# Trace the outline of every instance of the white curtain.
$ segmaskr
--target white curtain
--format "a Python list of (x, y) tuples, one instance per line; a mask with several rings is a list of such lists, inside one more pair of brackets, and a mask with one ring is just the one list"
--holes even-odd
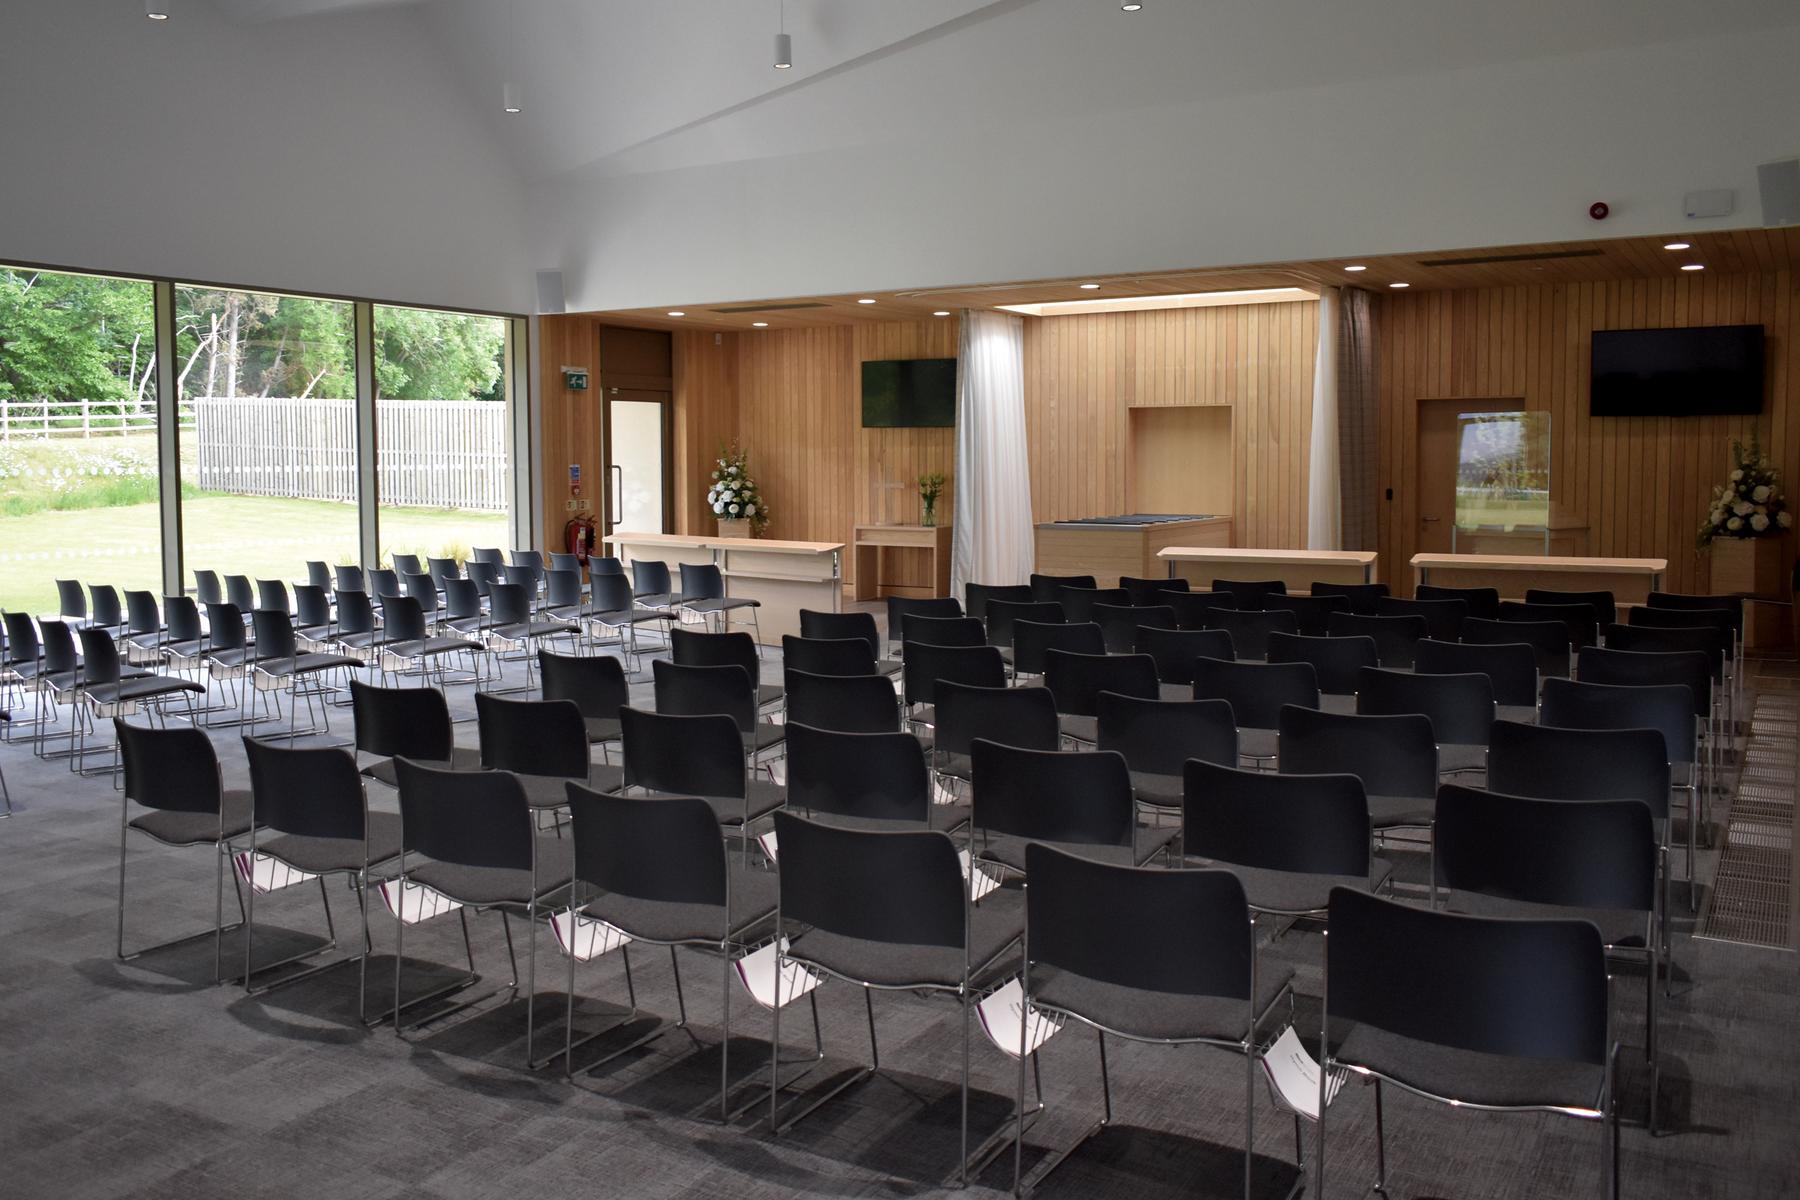
[(965, 310), (961, 313), (954, 492), (953, 594), (962, 598), (967, 582), (1001, 585), (1026, 583), (1034, 565), (1034, 548), (1023, 390), (1023, 318), (1010, 314)]
[(1327, 287), (1321, 290), (1318, 315), (1318, 337), (1312, 405), (1312, 422), (1309, 452), (1307, 549), (1334, 550), (1341, 548), (1340, 474), (1338, 414), (1338, 289)]

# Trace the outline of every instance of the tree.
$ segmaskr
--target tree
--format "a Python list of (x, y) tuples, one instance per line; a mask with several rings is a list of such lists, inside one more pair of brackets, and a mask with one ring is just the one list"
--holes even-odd
[(500, 355), (504, 340), (503, 323), (497, 319), (417, 309), (382, 307), (376, 310), (375, 332), (377, 353), (376, 378), (378, 396), (391, 399), (502, 400)]
[(0, 399), (123, 400), (137, 393), (153, 369), (152, 299), (150, 285), (135, 281), (0, 267)]

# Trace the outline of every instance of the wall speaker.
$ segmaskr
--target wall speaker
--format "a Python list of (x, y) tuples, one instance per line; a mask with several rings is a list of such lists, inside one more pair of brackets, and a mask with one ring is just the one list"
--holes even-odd
[(563, 314), (566, 310), (566, 300), (562, 270), (541, 270), (536, 272), (537, 297), (537, 311), (538, 315)]
[(1764, 227), (1800, 225), (1800, 157), (1760, 164), (1757, 169)]

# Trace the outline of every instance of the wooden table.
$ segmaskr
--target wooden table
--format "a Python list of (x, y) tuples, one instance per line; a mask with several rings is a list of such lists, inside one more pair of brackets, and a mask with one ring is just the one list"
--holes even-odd
[(1158, 557), (1166, 563), (1168, 576), (1185, 578), (1206, 588), (1215, 579), (1250, 582), (1279, 579), (1291, 590), (1307, 590), (1313, 582), (1352, 584), (1376, 582), (1377, 553), (1373, 551), (1321, 551), (1173, 546), (1161, 550)]
[(1227, 515), (1214, 515), (1195, 519), (1138, 525), (1067, 522), (1041, 523), (1035, 529), (1035, 568), (1038, 573), (1058, 575), (1094, 575), (1099, 588), (1115, 587), (1121, 577), (1152, 577), (1161, 573), (1158, 569), (1158, 555), (1172, 545), (1229, 547), (1232, 539), (1232, 519)]
[(1650, 591), (1661, 590), (1667, 564), (1665, 558), (1641, 559), (1545, 556), (1417, 554), (1411, 559), (1415, 585), (1428, 584), (1457, 587), (1494, 587), (1507, 599), (1522, 599), (1527, 588), (1572, 591), (1611, 591), (1618, 603), (1644, 604)]
[[(917, 597), (941, 597), (949, 595), (953, 538), (951, 525), (860, 525), (855, 527), (853, 538), (854, 578), (854, 600), (867, 601), (890, 595)], [(929, 585), (883, 583), (879, 577), (884, 549), (919, 549), (929, 552), (931, 564)]]
[(621, 532), (604, 537), (623, 561), (658, 560), (671, 564), (715, 565), (720, 568), (728, 597), (759, 600), (758, 627), (764, 644), (778, 645), (783, 634), (799, 634), (799, 609), (840, 612), (842, 596), (841, 572), (843, 544)]

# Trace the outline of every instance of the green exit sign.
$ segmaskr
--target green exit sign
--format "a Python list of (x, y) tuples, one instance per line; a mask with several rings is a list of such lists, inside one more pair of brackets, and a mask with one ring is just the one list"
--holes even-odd
[(587, 390), (589, 386), (589, 372), (584, 368), (563, 367), (562, 372), (565, 383), (565, 388), (569, 390)]

